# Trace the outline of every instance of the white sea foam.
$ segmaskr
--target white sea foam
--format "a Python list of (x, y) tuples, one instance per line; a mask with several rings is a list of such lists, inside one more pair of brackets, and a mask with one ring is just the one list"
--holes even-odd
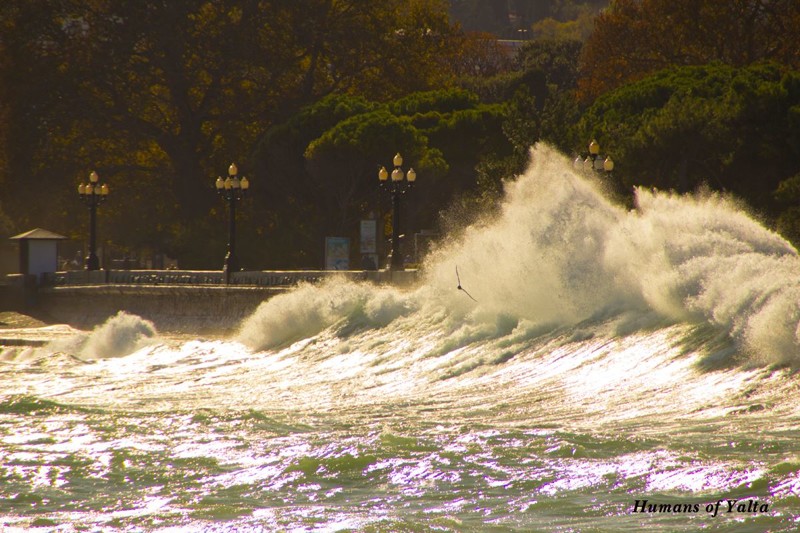
[(312, 336), (330, 326), (343, 321), (350, 327), (380, 327), (387, 324), (397, 317), (410, 311), (406, 298), (398, 292), (387, 288), (381, 288), (341, 280), (333, 279), (320, 286), (305, 284), (290, 292), (276, 296), (264, 302), (242, 325), (237, 336), (238, 340), (252, 349), (261, 350), (272, 348)]
[(687, 196), (636, 189), (636, 209), (628, 211), (612, 203), (597, 184), (574, 170), (568, 159), (545, 144), (532, 148), (530, 168), (507, 188), (503, 209), (497, 219), (465, 233), (463, 238), (430, 257), (428, 283), (443, 287), (455, 283), (454, 267), (458, 264), (463, 284), (484, 307), (541, 322), (574, 323), (614, 309), (650, 309), (674, 320), (705, 320), (726, 330), (748, 355), (757, 362), (800, 362), (800, 309), (800, 258), (790, 244), (749, 217), (736, 203), (717, 194), (703, 193)]
[[(672, 321), (707, 322), (728, 333), (751, 362), (764, 363), (800, 362), (800, 260), (794, 248), (778, 235), (764, 228), (731, 200), (709, 192), (687, 196), (636, 189), (635, 209), (629, 210), (614, 203), (595, 179), (575, 170), (567, 158), (546, 144), (533, 147), (529, 169), (508, 186), (499, 214), (472, 227), (427, 258), (423, 285), (413, 293), (335, 280), (322, 286), (305, 286), (265, 302), (242, 326), (238, 339), (253, 349), (269, 349), (308, 337), (340, 322), (352, 326), (382, 327), (403, 314), (418, 313), (418, 323), (447, 328), (446, 322), (463, 329), (462, 320), (475, 324), (475, 331), (495, 331), (490, 325), (500, 316), (523, 320), (535, 330), (544, 326), (568, 326), (626, 311), (630, 315), (652, 315)], [(456, 290), (456, 265), (462, 285), (479, 303)], [(429, 316), (437, 316), (438, 324), (430, 324)]]
[(153, 323), (138, 316), (121, 311), (115, 315), (89, 333), (79, 333), (70, 337), (51, 342), (44, 349), (49, 352), (63, 352), (73, 354), (85, 359), (95, 359), (120, 357), (128, 355), (146, 346), (157, 342), (157, 331)]
[(746, 215), (736, 204), (715, 194), (700, 194), (690, 197), (637, 190), (637, 210), (624, 220), (622, 230), (610, 244), (605, 260), (616, 271), (622, 272), (630, 284), (634, 285), (653, 308), (679, 319), (701, 318), (726, 329), (754, 360), (762, 362), (800, 362), (800, 339), (798, 333), (800, 290), (800, 260), (794, 248), (778, 235), (766, 229)]
[(507, 187), (505, 201), (497, 218), (465, 232), (462, 239), (435, 253), (428, 261), (428, 283), (442, 288), (455, 286), (455, 266), (458, 266), (462, 284), (484, 307), (498, 313), (509, 313), (537, 322), (569, 324), (585, 319), (605, 309), (642, 304), (640, 295), (632, 288), (618, 282), (601, 262), (609, 240), (625, 213), (604, 196), (597, 184), (574, 174), (565, 158), (548, 147), (541, 146), (532, 151), (532, 162), (527, 172)]

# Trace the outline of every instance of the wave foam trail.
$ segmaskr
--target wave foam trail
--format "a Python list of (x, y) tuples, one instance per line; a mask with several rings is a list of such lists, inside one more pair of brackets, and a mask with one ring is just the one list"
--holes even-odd
[(800, 362), (800, 260), (793, 246), (749, 217), (732, 201), (711, 193), (684, 196), (636, 189), (635, 210), (628, 211), (612, 203), (598, 184), (575, 172), (569, 159), (541, 143), (531, 150), (531, 163), (527, 172), (507, 187), (505, 200), (498, 218), (468, 229), (461, 240), (434, 253), (428, 263), (428, 283), (442, 288), (455, 285), (454, 265), (458, 265), (463, 284), (483, 307), (540, 322), (572, 324), (613, 310), (651, 310), (671, 320), (705, 320), (727, 331), (754, 363)]

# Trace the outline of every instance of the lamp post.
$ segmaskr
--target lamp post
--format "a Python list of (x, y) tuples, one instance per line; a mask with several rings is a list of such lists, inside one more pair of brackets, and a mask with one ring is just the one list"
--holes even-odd
[(236, 203), (244, 197), (249, 187), (249, 182), (247, 178), (238, 176), (238, 169), (234, 162), (229, 166), (228, 175), (225, 179), (218, 177), (215, 183), (216, 190), (220, 196), (227, 201), (229, 208), (229, 233), (227, 247), (227, 253), (225, 257), (223, 270), (226, 275), (226, 280), (229, 281), (231, 273), (239, 270), (238, 259), (236, 253), (236, 229), (235, 225), (236, 211)]
[(411, 167), (406, 174), (402, 169), (403, 159), (398, 152), (393, 159), (394, 170), (389, 174), (385, 167), (381, 165), (378, 175), (380, 186), (390, 192), (392, 200), (392, 222), (391, 249), (388, 258), (388, 268), (391, 270), (403, 270), (403, 258), (399, 248), (400, 230), (399, 232), (400, 220), (400, 197), (412, 188), (416, 179), (416, 173)]
[(606, 155), (605, 159), (600, 156), (600, 146), (595, 139), (588, 144), (588, 155), (584, 160), (579, 155), (574, 162), (574, 167), (588, 173), (592, 171), (604, 172), (608, 175), (610, 175), (614, 167), (614, 163), (610, 156)]
[(85, 260), (85, 269), (90, 271), (95, 270), (100, 270), (99, 259), (96, 253), (96, 215), (99, 204), (106, 200), (109, 190), (107, 184), (100, 184), (97, 172), (92, 171), (89, 176), (89, 182), (78, 184), (78, 192), (81, 199), (89, 208), (90, 216), (89, 239), (89, 252)]

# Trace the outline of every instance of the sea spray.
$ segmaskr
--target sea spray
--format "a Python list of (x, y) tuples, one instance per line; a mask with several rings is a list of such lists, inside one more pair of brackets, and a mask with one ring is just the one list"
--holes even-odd
[(153, 323), (138, 316), (121, 311), (89, 333), (79, 333), (68, 338), (54, 341), (46, 345), (46, 350), (53, 352), (63, 352), (76, 355), (83, 359), (91, 359), (112, 358), (125, 356), (157, 341), (157, 331)]
[(800, 362), (800, 309), (800, 260), (793, 246), (749, 217), (734, 201), (709, 192), (689, 196), (635, 189), (635, 209), (628, 211), (612, 203), (596, 182), (573, 169), (569, 159), (541, 143), (531, 150), (531, 165), (525, 173), (507, 187), (503, 208), (494, 222), (466, 230), (461, 239), (436, 252), (428, 261), (428, 283), (442, 288), (455, 283), (454, 265), (460, 267), (461, 281), (485, 308), (541, 322), (571, 324), (606, 313), (627, 310), (652, 310), (675, 321), (707, 321), (726, 330), (753, 362)]
[(767, 230), (747, 215), (735, 202), (716, 193), (701, 192), (691, 197), (636, 189), (636, 210), (628, 214), (610, 242), (603, 258), (604, 263), (629, 285), (634, 286), (651, 307), (668, 316), (683, 320), (705, 320), (726, 330), (749, 356), (751, 362), (772, 363), (800, 363), (800, 337), (797, 330), (800, 322), (800, 260), (794, 248), (777, 234)]
[(606, 198), (598, 184), (574, 173), (564, 157), (544, 144), (532, 150), (531, 164), (526, 173), (507, 185), (502, 209), (495, 219), (478, 227), (468, 229), (459, 240), (433, 254), (426, 263), (427, 283), (440, 288), (453, 287), (455, 283), (455, 266), (459, 267), (462, 284), (477, 299), (481, 306), (496, 313), (510, 314), (536, 322), (556, 324), (573, 324), (605, 310), (618, 307), (629, 308), (644, 304), (637, 292), (617, 282), (613, 273), (607, 271), (601, 261), (607, 242), (626, 212)]
[[(792, 245), (748, 216), (733, 200), (708, 192), (685, 196), (636, 188), (634, 210), (613, 203), (597, 180), (573, 169), (571, 161), (551, 147), (540, 144), (532, 149), (529, 170), (507, 185), (503, 204), (493, 217), (469, 228), (425, 259), (423, 283), (412, 291), (334, 280), (320, 286), (306, 285), (265, 302), (242, 326), (237, 339), (256, 351), (274, 348), (313, 336), (331, 326), (343, 333), (362, 327), (382, 328), (400, 316), (414, 315), (419, 324), (434, 316), (438, 327), (459, 335), (433, 350), (437, 353), (496, 335), (498, 317), (508, 324), (524, 323), (530, 329), (573, 327), (585, 321), (624, 316), (638, 317), (635, 323), (617, 321), (627, 333), (666, 322), (709, 323), (732, 338), (747, 361), (760, 364), (800, 362), (800, 259)], [(456, 289), (459, 282), (477, 302)]]
[(274, 348), (314, 335), (336, 323), (343, 333), (361, 327), (382, 327), (394, 319), (411, 311), (412, 301), (393, 289), (370, 286), (337, 279), (325, 281), (322, 286), (303, 284), (289, 293), (276, 296), (262, 303), (250, 317), (244, 321), (237, 335), (238, 340), (252, 349), (259, 350)]

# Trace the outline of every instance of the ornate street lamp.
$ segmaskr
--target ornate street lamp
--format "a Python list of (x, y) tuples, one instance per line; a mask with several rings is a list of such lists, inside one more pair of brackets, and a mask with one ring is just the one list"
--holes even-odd
[(393, 159), (394, 170), (391, 173), (391, 180), (389, 180), (390, 175), (386, 168), (381, 165), (378, 175), (380, 186), (391, 193), (392, 201), (392, 224), (391, 249), (388, 258), (388, 266), (390, 270), (403, 270), (403, 257), (399, 250), (400, 228), (400, 197), (412, 188), (416, 179), (416, 173), (411, 167), (406, 174), (402, 169), (403, 158), (398, 152)]
[(227, 253), (225, 257), (223, 270), (226, 275), (226, 280), (229, 281), (231, 273), (240, 270), (238, 260), (236, 253), (236, 229), (235, 225), (236, 211), (236, 203), (245, 196), (249, 187), (249, 182), (247, 178), (238, 176), (238, 169), (234, 162), (229, 166), (228, 175), (225, 179), (218, 177), (215, 183), (216, 189), (219, 195), (223, 197), (227, 202), (229, 207), (229, 234), (227, 246)]
[(614, 162), (608, 155), (605, 160), (603, 162), (603, 170), (605, 171), (607, 175), (610, 175), (613, 170), (614, 166)]
[(89, 243), (89, 252), (85, 260), (85, 270), (100, 270), (99, 259), (96, 253), (96, 214), (99, 204), (106, 200), (109, 190), (107, 184), (100, 184), (97, 172), (92, 171), (89, 176), (89, 182), (79, 184), (78, 191), (81, 200), (88, 206), (90, 214)]
[(610, 156), (603, 158), (600, 155), (600, 146), (595, 139), (588, 144), (588, 155), (584, 160), (579, 155), (574, 162), (574, 167), (577, 169), (582, 169), (585, 173), (590, 173), (591, 171), (604, 172), (608, 175), (613, 171), (614, 163)]

